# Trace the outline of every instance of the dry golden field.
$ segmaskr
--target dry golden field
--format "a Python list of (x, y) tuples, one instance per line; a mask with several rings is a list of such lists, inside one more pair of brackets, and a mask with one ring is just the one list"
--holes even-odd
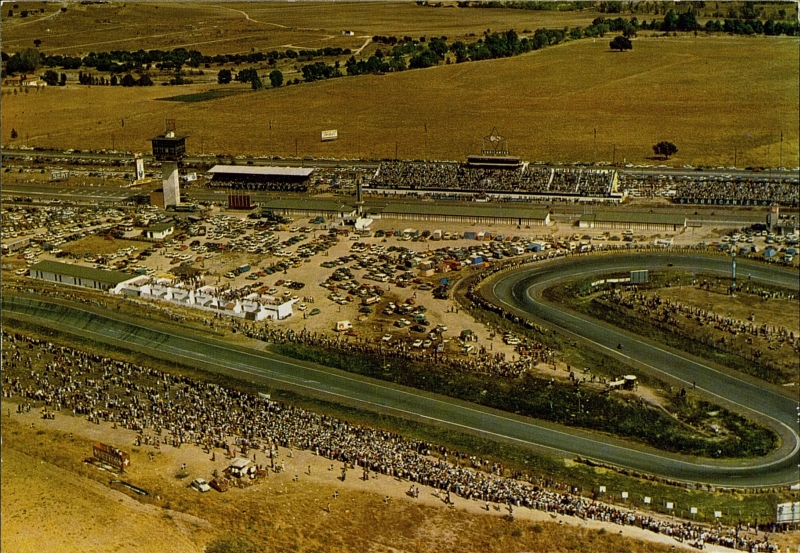
[[(216, 3), (205, 2), (158, 3), (113, 2), (105, 5), (83, 5), (70, 3), (66, 13), (58, 13), (59, 4), (42, 5), (46, 12), (40, 16), (3, 18), (3, 50), (13, 51), (33, 46), (33, 39), (42, 39), (41, 51), (49, 54), (76, 55), (110, 50), (169, 49), (180, 47), (198, 50), (205, 54), (248, 52), (253, 48), (268, 49), (291, 45), (307, 48), (334, 46), (356, 49), (364, 43), (364, 37), (376, 35), (447, 36), (451, 41), (471, 33), (480, 34), (488, 28), (498, 32), (512, 28), (520, 32), (546, 26), (558, 28), (588, 25), (599, 13), (593, 9), (577, 12), (552, 12), (515, 10), (437, 9), (420, 7), (411, 2), (295, 3)], [(341, 37), (342, 30), (352, 30), (356, 36)], [(77, 37), (75, 29), (82, 29)]]
[[(680, 149), (670, 164), (732, 166), (736, 151), (738, 165), (778, 166), (781, 130), (784, 135), (782, 163), (786, 167), (798, 166), (798, 40), (794, 38), (734, 37), (638, 38), (631, 53), (610, 53), (605, 39), (574, 42), (513, 58), (446, 66), (379, 76), (344, 78), (260, 91), (198, 103), (164, 102), (156, 98), (205, 90), (219, 85), (198, 85), (139, 89), (69, 86), (13, 95), (7, 89), (2, 106), (3, 144), (9, 144), (12, 127), (32, 145), (72, 148), (111, 148), (112, 140), (130, 150), (149, 151), (148, 139), (163, 130), (163, 118), (177, 118), (179, 130), (191, 135), (187, 145), (192, 152), (294, 156), (377, 157), (460, 159), (481, 149), (481, 138), (495, 126), (508, 138), (511, 152), (527, 160), (556, 161), (612, 160), (616, 145), (616, 161), (653, 163), (651, 145), (661, 140), (673, 141)], [(320, 143), (320, 130), (339, 129), (339, 141)]]

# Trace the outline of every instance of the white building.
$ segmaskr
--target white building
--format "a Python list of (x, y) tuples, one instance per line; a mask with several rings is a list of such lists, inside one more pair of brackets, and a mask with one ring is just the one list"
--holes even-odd
[(160, 224), (156, 224), (149, 227), (144, 231), (146, 238), (150, 239), (161, 240), (172, 234), (174, 230), (174, 223), (162, 223)]
[(296, 300), (284, 301), (275, 297), (252, 294), (242, 299), (229, 299), (217, 295), (217, 289), (211, 286), (206, 286), (196, 289), (187, 289), (181, 286), (172, 286), (156, 281), (152, 281), (149, 277), (139, 276), (114, 289), (112, 293), (149, 300), (163, 301), (186, 307), (194, 308), (223, 315), (255, 321), (270, 320), (282, 320), (293, 315), (292, 307)]

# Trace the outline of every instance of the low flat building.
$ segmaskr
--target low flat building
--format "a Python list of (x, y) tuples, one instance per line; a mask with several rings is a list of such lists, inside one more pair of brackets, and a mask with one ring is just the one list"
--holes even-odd
[(162, 223), (149, 226), (144, 232), (146, 238), (156, 240), (161, 240), (172, 234), (174, 230), (174, 223)]
[(127, 282), (134, 280), (139, 276), (117, 271), (112, 271), (51, 261), (42, 261), (30, 267), (30, 278), (74, 286), (105, 291), (117, 289)]
[(320, 199), (310, 198), (278, 198), (265, 201), (260, 203), (263, 212), (271, 212), (275, 215), (306, 217), (315, 217), (319, 216), (329, 219), (342, 219), (355, 217), (356, 213), (356, 207), (337, 200)]
[(687, 225), (687, 218), (684, 214), (664, 213), (646, 213), (615, 211), (605, 211), (596, 213), (582, 215), (578, 223), (579, 228), (597, 228), (643, 230), (670, 231), (676, 232), (685, 229)]

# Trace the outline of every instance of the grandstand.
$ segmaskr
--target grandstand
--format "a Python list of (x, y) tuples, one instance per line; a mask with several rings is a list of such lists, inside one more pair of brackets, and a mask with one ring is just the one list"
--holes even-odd
[(373, 176), (364, 186), (364, 192), (386, 196), (393, 195), (431, 196), (439, 198), (448, 197), (455, 199), (480, 198), (485, 200), (528, 201), (536, 199), (574, 201), (601, 201), (620, 202), (624, 196), (617, 189), (617, 172), (613, 170), (578, 167), (558, 168), (531, 165), (511, 156), (481, 156), (469, 156), (466, 163), (451, 162), (387, 161), (381, 163)]
[(254, 167), (250, 166), (216, 165), (208, 171), (209, 177), (208, 186), (212, 187), (245, 190), (264, 190), (277, 191), (304, 192), (308, 190), (310, 177), (314, 170), (310, 168), (263, 166)]

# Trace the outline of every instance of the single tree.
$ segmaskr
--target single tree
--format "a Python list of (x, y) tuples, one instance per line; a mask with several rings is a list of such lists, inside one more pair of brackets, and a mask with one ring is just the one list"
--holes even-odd
[(152, 86), (155, 84), (154, 83), (150, 76), (146, 74), (143, 74), (139, 79), (136, 84), (139, 86)]
[(678, 24), (678, 16), (674, 10), (670, 9), (666, 14), (664, 20), (662, 24), (662, 30), (666, 32), (671, 32), (677, 30)]
[(61, 86), (65, 86), (66, 85), (67, 77), (65, 73), (62, 73), (61, 72), (59, 85)]
[(620, 51), (628, 50), (632, 50), (632, 43), (630, 39), (624, 36), (617, 36), (609, 44), (611, 49)]
[(36, 38), (38, 39), (34, 39), (33, 44), (34, 42), (35, 47), (37, 48), (41, 45), (42, 41), (43, 40)]
[(253, 68), (246, 68), (239, 71), (234, 79), (243, 83), (251, 82), (253, 79), (258, 78), (257, 71)]
[(653, 146), (653, 150), (656, 155), (663, 156), (665, 160), (676, 153), (677, 153), (678, 149), (673, 143), (666, 141), (662, 141)]
[(59, 76), (57, 72), (53, 70), (47, 70), (42, 77), (42, 80), (49, 86), (57, 86), (58, 84)]
[(17, 132), (13, 127), (10, 134), (11, 139), (13, 140), (17, 138), (18, 137), (18, 133)]
[(251, 82), (252, 90), (260, 90), (263, 88), (263, 84), (260, 78), (256, 75), (253, 79), (252, 77), (250, 81)]
[(136, 85), (136, 81), (132, 75), (130, 74), (125, 74), (127, 75), (123, 76), (120, 82), (121, 86), (126, 87), (131, 87)]
[(230, 69), (221, 69), (218, 74), (218, 84), (227, 84), (231, 82), (232, 78), (232, 74)]
[(272, 87), (280, 87), (283, 83), (283, 76), (282, 72), (276, 69), (270, 72), (269, 75), (270, 82)]

